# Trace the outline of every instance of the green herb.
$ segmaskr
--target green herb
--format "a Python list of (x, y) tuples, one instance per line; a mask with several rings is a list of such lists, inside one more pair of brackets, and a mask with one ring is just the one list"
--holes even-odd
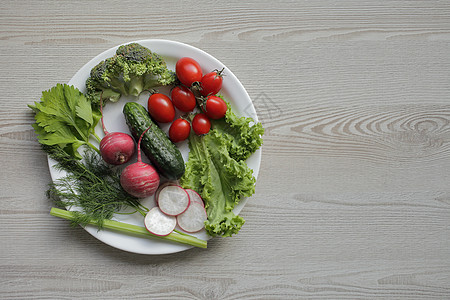
[(148, 210), (139, 203), (138, 199), (126, 193), (120, 185), (120, 174), (118, 169), (110, 166), (103, 162), (101, 156), (91, 149), (87, 148), (84, 154), (84, 163), (73, 158), (60, 148), (55, 146), (44, 146), (44, 150), (48, 153), (50, 157), (58, 162), (55, 168), (66, 171), (66, 175), (54, 181), (47, 192), (48, 197), (54, 201), (58, 206), (65, 207), (78, 207), (82, 212), (74, 214), (73, 223), (85, 225), (95, 220), (97, 227), (102, 228), (104, 220), (112, 218), (115, 213), (129, 206), (144, 216)]
[(240, 201), (243, 197), (249, 197), (254, 193), (256, 180), (253, 175), (253, 170), (248, 167), (245, 161), (262, 143), (261, 135), (264, 131), (260, 123), (255, 124), (251, 118), (238, 118), (229, 108), (223, 120), (212, 121), (213, 129), (206, 135), (201, 137), (191, 133), (189, 140), (189, 155), (185, 173), (180, 180), (181, 186), (197, 191), (203, 198), (208, 217), (205, 226), (206, 232), (211, 236), (230, 236), (237, 233), (245, 222), (243, 218), (234, 214), (232, 210)]
[[(109, 229), (124, 233), (146, 238), (156, 238), (163, 239), (168, 241), (172, 241), (189, 245), (201, 248), (207, 248), (207, 241), (196, 238), (196, 237), (185, 234), (171, 233), (166, 236), (157, 236), (150, 233), (146, 228), (139, 226), (112, 220), (103, 220), (103, 226), (105, 229)], [(77, 213), (56, 208), (53, 207), (50, 212), (51, 215), (61, 218), (71, 220), (77, 219), (80, 217)], [(97, 225), (96, 220), (92, 220), (86, 224)]]
[(98, 152), (99, 150), (92, 144), (89, 141), (91, 135), (100, 143), (100, 139), (95, 133), (94, 129), (101, 117), (100, 112), (96, 109), (92, 109), (91, 103), (86, 98), (77, 88), (64, 84), (57, 84), (56, 86), (47, 91), (42, 92), (41, 101), (29, 106), (35, 113), (35, 118), (36, 122), (32, 125), (38, 135), (38, 139), (41, 144), (51, 146), (57, 145), (63, 149), (69, 154), (78, 159), (82, 158), (77, 149), (82, 145), (87, 145)]

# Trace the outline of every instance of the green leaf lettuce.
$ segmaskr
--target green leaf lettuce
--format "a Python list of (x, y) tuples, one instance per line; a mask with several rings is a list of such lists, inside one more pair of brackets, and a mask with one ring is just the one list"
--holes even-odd
[(245, 159), (257, 150), (262, 143), (261, 135), (264, 131), (260, 123), (254, 124), (252, 118), (238, 118), (229, 107), (226, 117), (222, 120), (213, 121), (213, 128), (207, 135), (200, 137), (192, 133), (189, 138), (189, 145), (190, 151), (185, 173), (180, 181), (182, 186), (197, 191), (203, 198), (208, 217), (205, 226), (206, 232), (211, 236), (230, 236), (237, 233), (245, 222), (243, 218), (233, 213), (233, 209), (243, 197), (250, 197), (255, 191), (255, 184), (256, 180), (251, 169), (245, 164)]

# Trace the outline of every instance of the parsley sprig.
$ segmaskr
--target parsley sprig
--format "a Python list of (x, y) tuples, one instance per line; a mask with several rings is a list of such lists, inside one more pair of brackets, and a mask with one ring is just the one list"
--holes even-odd
[(101, 117), (100, 112), (98, 108), (93, 108), (91, 102), (87, 100), (83, 93), (73, 86), (65, 84), (58, 84), (49, 90), (42, 92), (41, 101), (28, 106), (35, 112), (35, 118), (36, 122), (32, 125), (38, 137), (39, 142), (44, 145), (52, 146), (57, 145), (70, 155), (78, 159), (83, 158), (78, 151), (79, 146), (86, 145), (99, 152), (98, 148), (90, 142), (91, 135), (100, 143), (100, 138), (95, 132), (95, 128)]

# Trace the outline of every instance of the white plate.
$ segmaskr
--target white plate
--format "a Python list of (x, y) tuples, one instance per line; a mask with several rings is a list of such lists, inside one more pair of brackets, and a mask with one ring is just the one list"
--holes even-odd
[[(176, 61), (183, 56), (191, 57), (200, 63), (204, 74), (215, 69), (225, 68), (223, 86), (220, 93), (229, 101), (236, 115), (251, 117), (256, 121), (258, 120), (253, 104), (244, 87), (232, 72), (218, 60), (206, 52), (192, 46), (178, 42), (166, 40), (152, 39), (135, 41), (164, 57), (169, 69), (174, 70)], [(165, 254), (179, 252), (193, 247), (157, 239), (148, 239), (131, 236), (107, 230), (98, 231), (96, 227), (86, 225), (85, 230), (101, 241), (109, 245), (122, 250), (142, 254)], [(122, 107), (128, 101), (135, 101), (145, 106), (148, 98), (148, 93), (142, 93), (140, 98), (122, 97), (118, 103), (109, 103), (104, 110), (104, 119), (107, 130), (111, 132), (129, 132), (122, 114)], [(68, 83), (85, 92), (85, 82), (92, 68), (101, 61), (114, 55), (118, 45), (98, 55), (81, 68)], [(131, 215), (116, 215), (113, 219), (124, 222), (143, 226), (143, 218), (140, 214), (136, 213)], [(258, 175), (261, 157), (261, 150), (257, 150), (247, 161), (248, 166), (253, 169), (255, 178)], [(53, 168), (54, 161), (49, 159), (50, 171), (53, 181), (63, 175)], [(186, 141), (178, 145), (186, 163), (189, 150)], [(248, 199), (244, 199), (234, 208), (234, 213), (238, 215)], [(149, 208), (154, 206), (154, 197), (143, 199), (142, 203)], [(204, 230), (194, 235), (202, 239), (209, 239)], [(97, 133), (100, 137), (104, 136), (100, 125), (95, 128)], [(158, 90), (168, 95), (169, 88)], [(167, 131), (169, 125), (163, 125), (163, 130)], [(132, 161), (137, 160), (133, 157)]]

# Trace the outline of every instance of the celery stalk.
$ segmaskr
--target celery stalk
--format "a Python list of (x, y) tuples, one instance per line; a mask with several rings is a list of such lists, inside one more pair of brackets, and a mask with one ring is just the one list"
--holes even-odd
[[(166, 236), (159, 236), (151, 234), (145, 227), (129, 224), (112, 220), (105, 219), (103, 225), (104, 228), (145, 238), (157, 238), (189, 245), (201, 248), (207, 248), (207, 241), (197, 238), (193, 236), (183, 234), (179, 234), (174, 232)], [(69, 220), (73, 220), (73, 212), (67, 211), (59, 208), (51, 207), (50, 215)], [(96, 224), (95, 219), (88, 224), (94, 225)]]

